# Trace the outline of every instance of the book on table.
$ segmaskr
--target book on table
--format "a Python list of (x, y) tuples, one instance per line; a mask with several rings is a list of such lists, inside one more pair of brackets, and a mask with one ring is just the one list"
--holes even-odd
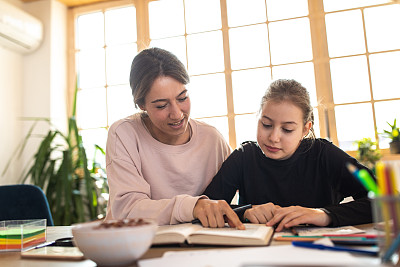
[(272, 237), (275, 229), (264, 224), (244, 224), (246, 228), (245, 230), (240, 230), (226, 226), (222, 228), (208, 228), (204, 227), (199, 224), (185, 223), (186, 224), (168, 225), (159, 226), (157, 231), (153, 240), (153, 245), (157, 245), (182, 243), (204, 245), (240, 246), (268, 246)]

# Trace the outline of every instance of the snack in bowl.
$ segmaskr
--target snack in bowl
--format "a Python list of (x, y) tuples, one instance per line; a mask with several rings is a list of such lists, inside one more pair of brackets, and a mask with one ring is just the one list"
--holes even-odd
[(125, 220), (98, 221), (73, 225), (72, 230), (73, 238), (76, 245), (82, 252), (86, 258), (91, 259), (100, 266), (108, 266), (127, 265), (134, 262), (144, 254), (148, 250), (152, 243), (153, 238), (157, 229), (157, 225), (154, 221), (146, 219), (123, 219)]

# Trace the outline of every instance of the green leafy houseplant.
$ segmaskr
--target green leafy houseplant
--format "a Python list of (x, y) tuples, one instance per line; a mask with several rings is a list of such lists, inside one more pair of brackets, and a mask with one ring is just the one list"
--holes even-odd
[(390, 127), (391, 130), (384, 130), (384, 131), (383, 135), (388, 138), (391, 139), (390, 146), (390, 152), (394, 154), (399, 154), (400, 152), (400, 131), (396, 124), (396, 120), (395, 118), (393, 124), (390, 124), (388, 121), (387, 123)]
[(373, 170), (375, 166), (375, 163), (380, 160), (382, 156), (380, 152), (376, 149), (376, 142), (374, 142), (369, 138), (364, 138), (355, 142), (357, 144), (358, 148), (357, 153), (357, 157), (356, 157), (359, 161), (361, 163), (370, 169)]
[[(75, 117), (76, 113), (76, 105), (77, 89), (76, 87), (74, 98), (72, 115), (68, 120), (68, 133), (65, 134), (55, 128), (49, 119), (41, 118), (27, 118), (34, 121), (34, 122), (21, 144), (14, 155), (21, 154), (25, 147), (29, 139), (33, 137), (32, 133), (38, 121), (44, 121), (49, 123), (50, 129), (43, 138), (35, 155), (32, 162), (23, 174), (21, 183), (29, 182), (42, 188), (46, 194), (52, 214), (55, 225), (70, 225), (74, 223), (97, 219), (105, 215), (106, 205), (106, 201), (102, 194), (108, 194), (108, 189), (105, 172), (98, 163), (94, 160), (90, 166), (82, 140), (81, 136), (79, 133)], [(95, 146), (95, 153), (99, 152), (104, 155), (104, 151), (101, 147)], [(5, 173), (13, 159), (11, 158), (3, 173)]]

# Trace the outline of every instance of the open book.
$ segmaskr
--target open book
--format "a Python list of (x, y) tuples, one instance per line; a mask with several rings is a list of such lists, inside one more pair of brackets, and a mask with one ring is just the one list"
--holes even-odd
[(273, 227), (269, 227), (263, 224), (244, 224), (246, 228), (245, 230), (238, 230), (227, 226), (223, 228), (206, 228), (198, 224), (184, 223), (186, 224), (169, 225), (159, 226), (152, 244), (158, 245), (162, 244), (185, 243), (192, 244), (215, 245), (240, 246), (264, 246), (268, 245), (273, 235), (274, 231)]

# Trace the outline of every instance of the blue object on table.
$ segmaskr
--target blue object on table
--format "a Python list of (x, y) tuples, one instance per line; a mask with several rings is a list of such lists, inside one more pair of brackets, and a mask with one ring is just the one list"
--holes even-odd
[(292, 241), (292, 245), (299, 247), (317, 249), (324, 250), (343, 251), (348, 252), (361, 253), (376, 256), (378, 255), (378, 251), (367, 250), (357, 249), (341, 246), (330, 246), (308, 242), (296, 241)]
[(41, 219), (47, 219), (47, 226), (52, 226), (54, 225), (51, 213), (47, 199), (44, 193), (40, 187), (28, 184), (17, 184), (13, 185), (8, 185), (0, 186), (0, 221), (7, 220), (18, 220)]

